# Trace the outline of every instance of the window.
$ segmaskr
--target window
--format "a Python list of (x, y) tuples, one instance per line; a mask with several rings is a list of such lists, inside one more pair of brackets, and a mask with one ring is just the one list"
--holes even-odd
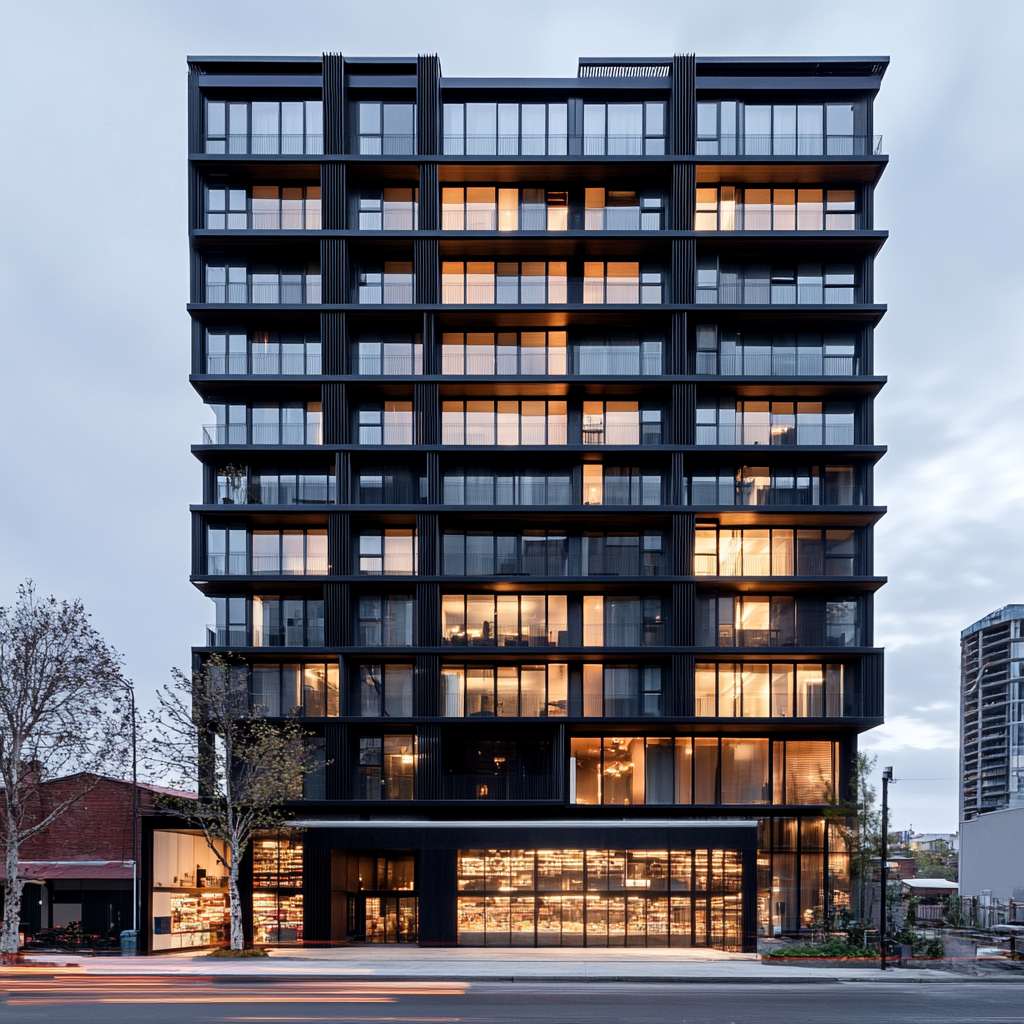
[(764, 188), (742, 188), (733, 186), (697, 187), (695, 230), (722, 231), (742, 230), (751, 231), (856, 230), (856, 191), (852, 189)]
[(567, 404), (563, 401), (446, 401), (442, 403), (442, 445), (565, 445), (567, 441)]
[(364, 531), (359, 535), (357, 543), (359, 574), (366, 575), (415, 575), (417, 571), (417, 538), (415, 529), (394, 528), (377, 531)]
[[(322, 445), (322, 408), (320, 402), (295, 403), (257, 403), (248, 410), (243, 406), (214, 403), (208, 406), (215, 422), (203, 426), (203, 444), (306, 445)], [(247, 437), (247, 411), (251, 422), (251, 442)]]
[(412, 467), (401, 465), (378, 465), (359, 468), (354, 475), (354, 501), (359, 504), (416, 504), (426, 501), (426, 476), (414, 471)]
[(862, 641), (860, 625), (860, 599), (821, 600), (814, 598), (744, 594), (740, 596), (697, 596), (697, 645), (706, 647), (859, 646)]
[(656, 665), (604, 665), (591, 663), (583, 665), (582, 694), (582, 707), (573, 712), (588, 717), (624, 717), (657, 716), (662, 714), (662, 668)]
[(249, 338), (244, 328), (206, 329), (206, 373), (220, 375), (318, 375), (322, 372), (320, 336), (315, 332), (254, 331)]
[(247, 535), (245, 529), (236, 529), (207, 527), (207, 575), (227, 575), (238, 576), (247, 574), (248, 562)]
[(500, 103), (445, 103), (443, 110), (444, 154), (449, 155), (565, 155), (567, 151), (567, 103), (526, 103), (504, 102)]
[(659, 471), (637, 467), (609, 467), (594, 463), (583, 463), (583, 505), (659, 505), (662, 500), (662, 477)]
[(412, 665), (402, 664), (371, 664), (358, 666), (358, 671), (352, 673), (348, 712), (352, 715), (362, 717), (411, 717), (413, 713), (413, 690), (414, 670)]
[(568, 698), (568, 665), (550, 662), (546, 665), (511, 665), (491, 666), (445, 664), (441, 670), (441, 714), (446, 717), (563, 717), (567, 714)]
[(620, 103), (598, 104), (588, 103), (584, 105), (584, 155), (663, 155), (666, 150), (666, 125), (665, 104), (660, 101), (649, 101), (645, 103)]
[(663, 608), (661, 597), (638, 597), (583, 595), (583, 644), (588, 647), (617, 647), (660, 646), (665, 643)]
[(327, 530), (254, 530), (252, 534), (252, 573), (257, 574), (286, 575), (327, 575), (330, 571), (327, 552)]
[(838, 743), (823, 741), (791, 741), (773, 741), (773, 803), (798, 805), (831, 804), (836, 802), (838, 775)]
[(367, 188), (353, 189), (352, 196), (352, 223), (362, 231), (412, 231), (418, 228), (418, 187), (397, 187)]
[(244, 647), (250, 645), (246, 610), (247, 601), (244, 596), (219, 596), (211, 599), (214, 606), (215, 624), (207, 627), (207, 647)]
[(533, 331), (444, 333), (442, 339), (442, 373), (446, 375), (494, 375), (505, 376), (528, 375), (564, 375), (567, 371), (567, 331)]
[(696, 575), (743, 576), (823, 576), (854, 576), (856, 548), (856, 530), (730, 528), (698, 524), (696, 528), (694, 571)]
[(217, 474), (217, 502), (225, 504), (297, 505), (334, 503), (337, 499), (335, 473), (333, 468), (320, 472), (308, 472), (280, 471), (267, 467), (251, 469), (247, 486), (244, 471), (241, 467), (226, 467)]
[(611, 189), (594, 187), (585, 189), (584, 229), (588, 231), (615, 231), (660, 230), (663, 226), (664, 197), (660, 193), (640, 192), (633, 190)]
[(446, 262), (442, 262), (442, 304), (558, 304), (567, 302), (567, 264), (563, 262), (542, 262), (505, 263), (481, 262)]
[(687, 481), (688, 503), (694, 505), (800, 505), (863, 505), (864, 495), (853, 466), (833, 466), (791, 467), (743, 466), (734, 468), (721, 467), (717, 470), (694, 471)]
[(855, 133), (855, 107), (851, 103), (753, 105), (730, 100), (697, 103), (697, 155), (863, 155), (881, 152), (881, 140)]
[(358, 443), (361, 445), (411, 445), (413, 441), (413, 420), (412, 403), (405, 401), (386, 401), (374, 406), (364, 406), (357, 411)]
[(711, 399), (699, 398), (696, 410), (696, 443), (703, 445), (854, 445), (855, 404), (844, 402), (821, 403), (817, 402), (739, 401), (733, 399)]
[(412, 262), (388, 261), (381, 266), (365, 267), (358, 270), (356, 286), (357, 292), (356, 296), (358, 304), (407, 304), (415, 302), (415, 279)]
[(206, 302), (213, 303), (292, 304), (319, 304), (321, 300), (321, 277), (319, 263), (312, 263), (302, 267), (279, 267), (255, 264), (248, 276), (245, 266), (210, 264), (206, 265)]
[(253, 647), (299, 647), (303, 646), (324, 647), (324, 600), (306, 600), (299, 598), (283, 598), (276, 596), (253, 596), (252, 601)]
[(697, 263), (696, 302), (702, 303), (734, 305), (745, 304), (818, 304), (849, 304), (857, 301), (856, 274), (853, 264), (801, 264), (794, 266), (771, 266), (760, 264), (739, 265), (720, 263), (716, 257), (699, 257)]
[(641, 335), (618, 332), (608, 335), (581, 339), (573, 348), (574, 362), (574, 373), (579, 375), (656, 376), (663, 372), (664, 336), (657, 334), (647, 334)]
[(373, 801), (388, 800), (414, 800), (416, 761), (416, 737), (410, 734), (386, 734), (382, 736), (359, 737), (358, 772), (355, 780), (354, 795), (356, 799)]
[(656, 267), (644, 267), (642, 274), (639, 263), (624, 262), (585, 262), (584, 267), (583, 304), (633, 304), (637, 303), (656, 304), (662, 302), (661, 269)]
[(366, 647), (381, 646), (410, 646), (414, 643), (415, 599), (409, 595), (366, 595), (358, 597), (357, 645)]
[(388, 375), (421, 375), (423, 371), (423, 351), (421, 334), (404, 332), (388, 332), (383, 334), (362, 334), (353, 345), (354, 362), (356, 371), (359, 375), (371, 376)]
[(584, 401), (582, 437), (583, 445), (653, 445), (661, 443), (661, 409), (640, 409), (637, 402), (592, 402)]
[(351, 151), (364, 155), (410, 155), (416, 153), (416, 104), (407, 102), (386, 102), (371, 100), (354, 103), (356, 134)]
[[(206, 104), (206, 135), (205, 152), (212, 154), (323, 154), (323, 125), (322, 100), (263, 101), (259, 102), (208, 100)], [(250, 110), (252, 129), (250, 137)]]
[(501, 594), (442, 595), (442, 642), (447, 645), (470, 646), (522, 646), (539, 647), (568, 645), (567, 600), (566, 595), (519, 595)]
[(569, 506), (573, 504), (571, 474), (568, 469), (495, 469), (490, 466), (446, 469), (443, 479), (443, 504), (448, 505), (488, 506), (537, 505)]
[(695, 675), (695, 714), (699, 717), (812, 718), (823, 717), (836, 718), (848, 714), (858, 714), (861, 710), (855, 689), (847, 688), (843, 664), (813, 663), (697, 663)]
[(859, 373), (856, 335), (840, 333), (786, 333), (764, 334), (721, 331), (713, 324), (697, 325), (695, 370), (696, 374), (708, 374), (764, 376), (851, 376)]
[(216, 230), (319, 230), (321, 226), (321, 190), (319, 186), (296, 187), (264, 186), (251, 187), (251, 198), (247, 200), (246, 188), (208, 187), (206, 191), (206, 228)]
[(538, 188), (506, 188), (486, 186), (446, 187), (442, 189), (442, 230), (457, 231), (566, 231), (569, 225), (568, 192)]
[(208, 264), (205, 269), (205, 302), (213, 304), (243, 304), (249, 301), (247, 272), (245, 265)]
[(283, 717), (295, 712), (307, 717), (337, 717), (339, 713), (339, 674), (337, 662), (322, 663), (262, 664), (254, 665), (251, 672), (251, 707), (266, 717)]

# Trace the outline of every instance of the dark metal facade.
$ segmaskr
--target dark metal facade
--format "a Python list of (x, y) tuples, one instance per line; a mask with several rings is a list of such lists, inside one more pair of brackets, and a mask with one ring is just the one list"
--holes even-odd
[[(190, 58), (188, 87), (192, 382), (216, 419), (193, 450), (204, 469), (202, 502), (193, 506), (192, 581), (219, 604), (195, 663), (216, 651), (247, 666), (254, 702), (276, 715), (296, 706), (321, 741), (325, 765), (294, 809), (298, 817), (633, 820), (667, 816), (758, 820), (760, 867), (747, 856), (745, 949), (754, 943), (755, 897), (761, 934), (796, 931), (842, 908), (849, 888), (843, 851), (822, 812), (848, 786), (857, 734), (883, 720), (882, 655), (872, 638), (872, 526), (885, 511), (873, 502), (873, 399), (885, 381), (873, 374), (873, 329), (885, 310), (873, 297), (872, 261), (886, 234), (874, 228), (872, 192), (885, 164), (870, 115), (885, 59), (711, 59), (685, 55), (650, 61), (582, 61), (577, 79), (444, 79), (437, 56), (381, 60), (329, 54), (307, 59)], [(673, 740), (763, 739), (770, 778), (757, 800), (728, 802), (722, 777), (674, 804), (577, 801), (575, 744), (587, 738), (619, 736)], [(451, 624), (446, 597), (547, 597), (547, 626), (499, 643), (497, 612), (479, 634)], [(448, 695), (471, 668), (547, 670), (545, 707), (527, 713), (522, 678), (513, 713)], [(786, 802), (785, 743), (833, 743), (835, 776), (827, 800)], [(334, 940), (324, 843), (352, 844), (334, 829), (310, 831), (305, 937)], [(526, 194), (544, 193), (546, 224), (472, 222), (474, 198), (453, 221), (452, 189), (517, 190), (517, 217), (526, 217)], [(371, 740), (409, 736), (415, 767), (407, 788), (367, 782)], [(515, 333), (513, 371), (454, 361), (452, 338)], [(469, 571), (464, 537), (514, 537), (517, 560)], [(564, 565), (527, 568), (522, 545), (539, 531), (565, 541)], [(518, 442), (498, 437), (512, 401), (543, 409), (555, 442), (526, 436), (526, 405), (516, 407)], [(564, 364), (528, 365), (523, 334), (564, 337)], [(513, 479), (511, 497), (483, 504), (467, 482), (489, 472)], [(526, 479), (564, 480), (566, 497), (539, 504), (522, 501)], [(454, 431), (457, 406), (469, 417), (497, 408), (498, 432), (469, 443), (470, 418)], [(743, 706), (738, 689), (760, 670), (793, 680), (760, 696)], [(542, 302), (523, 282), (513, 301), (499, 291), (512, 266), (518, 282), (539, 271), (548, 289)], [(604, 492), (623, 487), (624, 504), (584, 497), (599, 466)], [(637, 547), (637, 559), (612, 565), (608, 537)], [(369, 625), (366, 610), (401, 598), (412, 604)], [(801, 903), (780, 909), (770, 892), (781, 877)], [(361, 681), (375, 673), (379, 710), (360, 704)], [(499, 109), (494, 147), (481, 141), (490, 103)], [(277, 697), (265, 696), (266, 666), (279, 667)], [(496, 764), (494, 784), (483, 780), (480, 749)], [(603, 697), (593, 698), (594, 665), (602, 667)], [(552, 666), (565, 666), (565, 687), (555, 693)], [(612, 128), (633, 116), (637, 137)], [(544, 136), (527, 133), (539, 109)], [(397, 845), (418, 849), (412, 830)]]

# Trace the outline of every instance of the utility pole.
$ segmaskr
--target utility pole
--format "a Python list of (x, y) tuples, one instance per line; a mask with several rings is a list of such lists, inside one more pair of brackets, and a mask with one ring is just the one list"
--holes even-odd
[(887, 894), (888, 816), (888, 785), (893, 779), (893, 770), (890, 766), (883, 769), (882, 780), (881, 859), (881, 907), (880, 936), (881, 970), (886, 971), (887, 911)]

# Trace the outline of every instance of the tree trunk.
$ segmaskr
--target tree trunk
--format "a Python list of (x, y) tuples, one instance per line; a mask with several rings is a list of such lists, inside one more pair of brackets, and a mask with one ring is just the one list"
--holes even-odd
[(8, 830), (6, 853), (6, 868), (3, 919), (3, 927), (0, 931), (0, 956), (6, 957), (18, 955), (19, 950), (19, 933), (21, 902), (24, 883), (18, 873), (18, 860), (20, 845), (17, 841), (17, 831), (12, 828)]
[(232, 846), (231, 859), (229, 870), (230, 935), (230, 949), (235, 950), (242, 950), (244, 946), (244, 939), (238, 883), (239, 858), (236, 850)]

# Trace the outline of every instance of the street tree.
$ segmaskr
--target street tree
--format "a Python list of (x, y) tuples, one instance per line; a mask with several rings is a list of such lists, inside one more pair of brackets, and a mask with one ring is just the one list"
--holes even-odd
[[(45, 830), (96, 785), (102, 775), (123, 775), (130, 746), (130, 708), (120, 655), (96, 632), (80, 600), (69, 601), (38, 597), (32, 580), (18, 586), (16, 602), (0, 609), (0, 779), (3, 785), (0, 841), (5, 853), (3, 926), (0, 930), (0, 956), (7, 960), (17, 955), (23, 881), (17, 866), (22, 845)], [(62, 776), (65, 780), (58, 794), (43, 784)]]
[(220, 658), (214, 658), (190, 676), (174, 669), (172, 681), (158, 692), (158, 709), (149, 716), (150, 748), (149, 770), (158, 773), (176, 789), (196, 793), (198, 797), (164, 796), (159, 801), (164, 811), (202, 832), (212, 853), (224, 868), (229, 881), (231, 950), (241, 950), (244, 946), (238, 876), (240, 862), (258, 832), (279, 827), (285, 821), (284, 801), (301, 796), (304, 776), (316, 768), (305, 741), (307, 736), (293, 716), (271, 724), (258, 709), (249, 710), (243, 669)]

